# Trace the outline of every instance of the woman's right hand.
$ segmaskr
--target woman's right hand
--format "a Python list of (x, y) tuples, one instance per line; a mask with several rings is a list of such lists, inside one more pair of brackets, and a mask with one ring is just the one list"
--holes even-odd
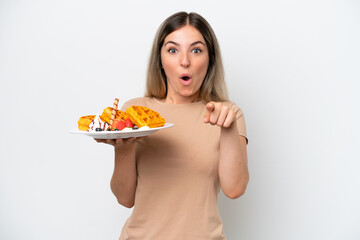
[(119, 203), (124, 206), (130, 208), (134, 205), (135, 197), (135, 193), (137, 185), (136, 154), (135, 149), (136, 141), (144, 137), (135, 138), (134, 136), (130, 138), (106, 139), (93, 139), (99, 143), (103, 143), (111, 145), (114, 147), (115, 157), (114, 172), (111, 181), (111, 189), (113, 193), (116, 197)]

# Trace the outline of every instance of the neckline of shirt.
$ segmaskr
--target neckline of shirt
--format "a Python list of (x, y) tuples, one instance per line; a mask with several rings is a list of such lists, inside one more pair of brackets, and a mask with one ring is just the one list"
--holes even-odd
[(165, 103), (156, 98), (150, 98), (150, 100), (152, 100), (156, 103), (160, 105), (172, 107), (180, 107), (191, 106), (202, 105), (206, 105), (201, 101), (189, 103), (175, 104), (169, 103)]

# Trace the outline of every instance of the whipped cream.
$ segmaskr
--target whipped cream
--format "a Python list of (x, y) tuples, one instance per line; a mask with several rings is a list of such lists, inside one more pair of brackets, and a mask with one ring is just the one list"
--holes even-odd
[(143, 126), (143, 127), (137, 129), (129, 128), (131, 127), (126, 127), (122, 130), (119, 131), (121, 132), (132, 132), (133, 131), (146, 130), (151, 128), (147, 126)]
[(122, 132), (128, 132), (135, 131), (130, 127), (125, 127), (125, 128), (120, 131)]
[(101, 120), (99, 116), (100, 115), (96, 115), (96, 116), (89, 126), (89, 130), (87, 131), (91, 132), (95, 132), (97, 128), (103, 129), (101, 130), (104, 131), (107, 129), (108, 125), (105, 121), (105, 123), (101, 121)]

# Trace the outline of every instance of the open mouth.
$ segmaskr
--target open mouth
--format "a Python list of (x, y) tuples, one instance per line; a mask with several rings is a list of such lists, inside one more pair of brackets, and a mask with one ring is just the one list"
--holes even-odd
[(182, 81), (187, 81), (191, 80), (192, 76), (191, 78), (191, 75), (187, 74), (182, 74), (180, 77), (180, 79), (184, 80)]

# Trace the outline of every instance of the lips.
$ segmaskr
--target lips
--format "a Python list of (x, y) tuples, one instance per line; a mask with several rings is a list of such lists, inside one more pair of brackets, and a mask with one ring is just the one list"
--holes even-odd
[(189, 74), (181, 74), (179, 78), (181, 79), (179, 80), (183, 83), (181, 84), (188, 85), (190, 84), (192, 80), (192, 76)]

